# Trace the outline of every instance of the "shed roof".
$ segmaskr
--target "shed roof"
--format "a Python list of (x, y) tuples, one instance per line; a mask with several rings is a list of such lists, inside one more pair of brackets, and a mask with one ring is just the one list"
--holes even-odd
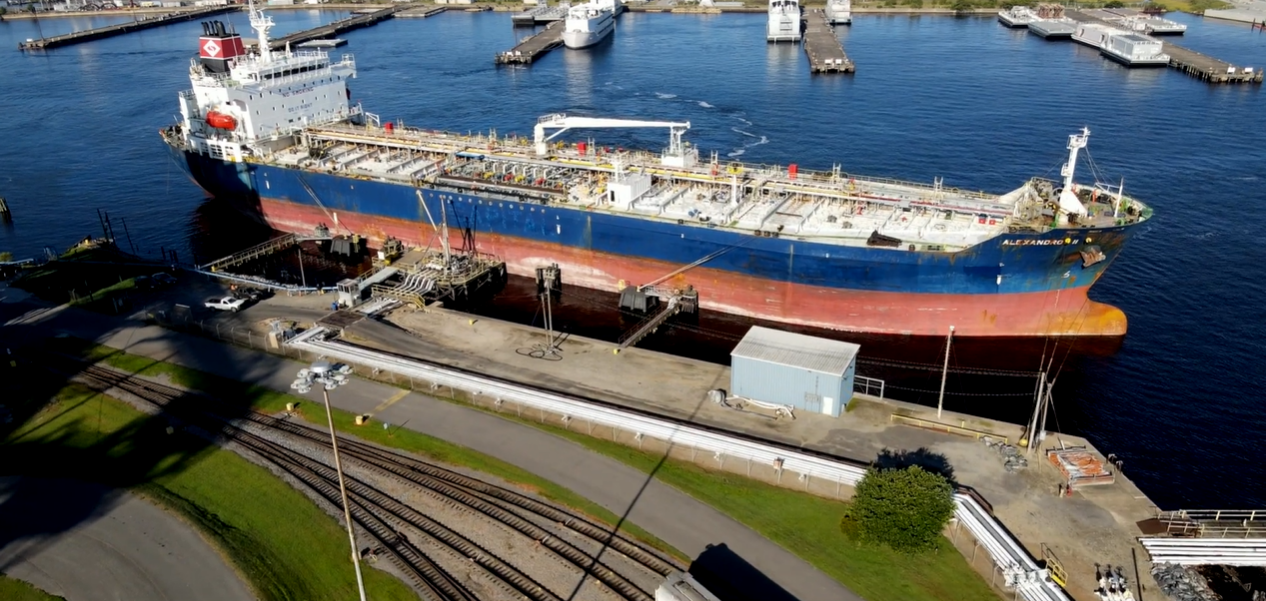
[(731, 353), (731, 357), (738, 357), (804, 369), (837, 376), (843, 376), (861, 348), (857, 344), (820, 338), (757, 326), (753, 326)]

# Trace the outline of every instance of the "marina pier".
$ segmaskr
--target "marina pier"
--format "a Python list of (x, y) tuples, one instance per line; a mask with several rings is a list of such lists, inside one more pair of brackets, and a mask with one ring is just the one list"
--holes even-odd
[(524, 39), (512, 49), (498, 54), (495, 59), (495, 64), (530, 64), (563, 42), (564, 21), (555, 21), (547, 26), (544, 30)]
[(525, 26), (529, 27), (545, 23), (550, 23), (565, 20), (567, 14), (568, 6), (541, 6), (522, 12), (513, 14), (511, 18), (513, 26)]
[[(1205, 55), (1168, 41), (1162, 41), (1162, 51), (1169, 56), (1168, 66), (1208, 83), (1263, 83), (1263, 70), (1235, 66), (1231, 63)], [(1087, 11), (1077, 10), (1067, 10), (1066, 16), (1079, 23), (1091, 23), (1119, 29), (1119, 26), (1099, 18)]]
[(855, 65), (847, 56), (840, 41), (822, 9), (811, 9), (806, 12), (803, 45), (809, 60), (811, 73), (854, 73)]
[(359, 14), (324, 25), (298, 32), (270, 41), (269, 45), (272, 50), (284, 49), (288, 44), (298, 44), (314, 40), (332, 38), (344, 32), (375, 25), (384, 20), (391, 18), (402, 11), (412, 7), (408, 4), (398, 4), (383, 9), (363, 14)]
[(135, 21), (113, 25), (45, 38), (31, 39), (19, 43), (19, 50), (43, 50), (107, 38), (175, 23), (184, 22), (238, 10), (240, 6), (230, 5), (183, 12), (177, 12), (150, 18), (141, 18)]

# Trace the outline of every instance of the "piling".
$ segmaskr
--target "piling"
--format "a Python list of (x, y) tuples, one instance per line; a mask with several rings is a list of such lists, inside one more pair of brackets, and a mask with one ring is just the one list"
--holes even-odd
[(11, 212), (4, 197), (0, 197), (0, 223), (8, 223), (12, 221)]
[(163, 26), (169, 24), (194, 20), (227, 12), (240, 10), (240, 6), (231, 5), (167, 14), (156, 17), (142, 17), (135, 21), (113, 25), (46, 38), (30, 39), (19, 43), (19, 49), (24, 51), (48, 49), (117, 36), (128, 33)]
[(805, 23), (803, 41), (803, 45), (809, 59), (811, 73), (855, 73), (855, 65), (846, 55), (840, 41), (822, 9), (811, 9), (806, 11), (804, 19)]
[(495, 64), (530, 64), (563, 42), (564, 21), (557, 21), (550, 24), (542, 31), (523, 40), (511, 50), (497, 54)]

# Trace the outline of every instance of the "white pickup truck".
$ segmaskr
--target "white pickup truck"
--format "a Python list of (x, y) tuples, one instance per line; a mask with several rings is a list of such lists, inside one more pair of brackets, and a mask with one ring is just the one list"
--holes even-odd
[(207, 308), (224, 311), (231, 311), (236, 312), (243, 307), (245, 303), (245, 299), (237, 298), (229, 295), (224, 297), (212, 298), (206, 300), (204, 304)]

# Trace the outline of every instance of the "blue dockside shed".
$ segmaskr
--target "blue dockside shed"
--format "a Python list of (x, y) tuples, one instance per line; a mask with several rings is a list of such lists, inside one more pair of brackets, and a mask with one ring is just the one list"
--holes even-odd
[(731, 395), (761, 402), (792, 406), (796, 409), (838, 417), (853, 395), (856, 361), (860, 345), (798, 334), (757, 326), (753, 326), (731, 353)]

